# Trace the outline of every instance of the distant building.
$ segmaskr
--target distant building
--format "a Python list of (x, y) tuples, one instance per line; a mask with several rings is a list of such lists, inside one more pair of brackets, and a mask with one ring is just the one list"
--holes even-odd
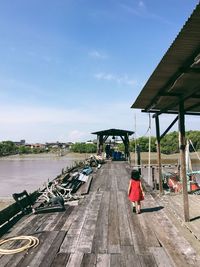
[(23, 139), (19, 141), (13, 141), (14, 144), (18, 146), (22, 146), (25, 145), (25, 140)]

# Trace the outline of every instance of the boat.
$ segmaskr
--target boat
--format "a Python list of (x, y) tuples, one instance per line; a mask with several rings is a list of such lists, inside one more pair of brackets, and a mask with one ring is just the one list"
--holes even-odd
[[(188, 139), (187, 141), (186, 148), (186, 165), (187, 185), (187, 189), (188, 193), (192, 194), (196, 194), (200, 195), (200, 170), (193, 170), (192, 165), (189, 149), (190, 145), (194, 148), (192, 141)], [(162, 174), (163, 184), (163, 188), (171, 191), (177, 193), (182, 192), (182, 182), (180, 176), (180, 164), (177, 171), (178, 172), (163, 172)], [(199, 157), (197, 152), (194, 150), (196, 152), (198, 158), (200, 161), (200, 157)], [(199, 176), (199, 181), (198, 179)]]

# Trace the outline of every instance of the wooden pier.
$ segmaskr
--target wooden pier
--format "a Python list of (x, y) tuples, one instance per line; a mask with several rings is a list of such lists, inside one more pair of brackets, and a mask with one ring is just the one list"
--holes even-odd
[(127, 197), (127, 191), (130, 175), (130, 168), (127, 162), (114, 162), (108, 161), (94, 174), (92, 183), (89, 194), (79, 201), (78, 206), (67, 206), (66, 211), (34, 215), (32, 214), (24, 216), (3, 238), (24, 235), (32, 235), (38, 237), (40, 242), (37, 247), (17, 254), (5, 255), (0, 255), (0, 266), (13, 267), (37, 266), (44, 267), (53, 266), (57, 267), (64, 266), (76, 267), (81, 266), (113, 267), (122, 266), (135, 266), (142, 267), (147, 266), (151, 267), (156, 266), (166, 267), (175, 266), (200, 266), (200, 258), (196, 250), (182, 234), (169, 217), (164, 204), (162, 205), (152, 197), (151, 193), (147, 191), (143, 202), (142, 213), (138, 215), (133, 213), (131, 204)]

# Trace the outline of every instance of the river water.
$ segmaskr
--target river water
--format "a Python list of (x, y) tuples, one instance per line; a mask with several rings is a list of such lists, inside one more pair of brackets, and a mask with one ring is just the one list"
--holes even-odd
[(61, 157), (51, 154), (38, 154), (40, 155), (12, 156), (0, 159), (0, 199), (12, 197), (12, 194), (21, 192), (26, 189), (29, 194), (39, 188), (43, 187), (43, 184), (49, 180), (53, 179), (62, 172), (62, 168), (69, 167), (73, 165), (75, 161), (79, 161), (85, 159), (86, 155), (81, 156), (79, 155), (69, 154), (65, 156)]

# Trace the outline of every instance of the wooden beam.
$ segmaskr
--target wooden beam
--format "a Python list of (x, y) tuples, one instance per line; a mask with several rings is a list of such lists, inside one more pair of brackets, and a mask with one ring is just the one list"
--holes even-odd
[(160, 135), (160, 129), (159, 120), (159, 116), (155, 116), (156, 130), (157, 146), (157, 161), (158, 167), (159, 183), (159, 194), (161, 195), (163, 194), (163, 190), (162, 175), (162, 170), (161, 159), (161, 155), (160, 140), (161, 140)]
[(183, 101), (188, 100), (186, 99), (192, 98), (195, 94), (199, 92), (199, 87), (198, 87), (194, 89), (184, 95), (182, 95), (182, 97), (176, 99), (178, 100), (171, 102), (173, 103), (169, 102), (171, 103), (166, 107), (164, 109), (160, 109), (160, 112), (159, 110), (158, 115), (163, 114), (161, 113), (167, 112), (167, 111), (172, 109), (177, 106), (179, 106), (180, 102)]
[(197, 104), (192, 105), (186, 109), (186, 111), (189, 110), (195, 109), (195, 108), (200, 106), (200, 103), (195, 103)]
[[(180, 112), (171, 110), (166, 111), (162, 111), (161, 113), (159, 112), (162, 110), (158, 109), (152, 109), (154, 110), (149, 110), (148, 112), (145, 110), (141, 110), (141, 112), (146, 113), (155, 113), (153, 116), (153, 117), (157, 115), (158, 113), (158, 115), (165, 114), (177, 114)], [(200, 112), (189, 112), (185, 110), (184, 112), (184, 116), (185, 115), (200, 116)]]
[(167, 133), (177, 121), (178, 119), (178, 115), (169, 126), (160, 137), (160, 141)]
[(184, 102), (180, 102), (179, 107), (179, 136), (180, 154), (180, 162), (181, 166), (180, 175), (182, 182), (183, 192), (183, 196), (184, 214), (184, 218), (185, 222), (189, 222), (190, 221), (189, 216), (189, 203), (188, 199), (187, 182), (186, 170), (185, 151), (186, 144), (185, 137), (185, 127), (184, 108)]

